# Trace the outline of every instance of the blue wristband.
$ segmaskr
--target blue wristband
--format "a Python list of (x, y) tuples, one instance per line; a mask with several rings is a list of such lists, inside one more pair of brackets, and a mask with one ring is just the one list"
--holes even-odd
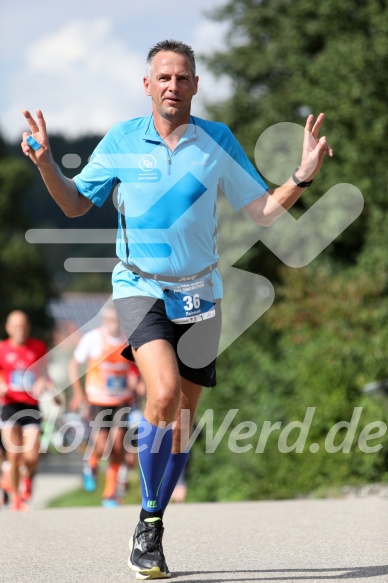
[(27, 137), (26, 140), (29, 146), (33, 148), (34, 151), (37, 151), (41, 146), (41, 144), (31, 135)]

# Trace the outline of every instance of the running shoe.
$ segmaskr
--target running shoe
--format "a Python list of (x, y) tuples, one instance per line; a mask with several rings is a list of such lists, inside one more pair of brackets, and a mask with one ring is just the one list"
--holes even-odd
[(32, 491), (32, 479), (27, 477), (26, 477), (22, 479), (21, 484), (21, 496), (24, 501), (28, 501), (31, 499)]
[(97, 471), (91, 467), (88, 463), (85, 463), (83, 467), (83, 486), (85, 491), (89, 492), (93, 492), (96, 490), (97, 486)]
[(30, 508), (25, 503), (20, 495), (13, 495), (11, 501), (10, 510), (13, 511), (26, 511)]
[(162, 540), (164, 530), (162, 520), (158, 519), (151, 521), (139, 521), (129, 545), (130, 549), (130, 555), (128, 561), (130, 568), (136, 572), (136, 578), (143, 580), (169, 578), (171, 574), (168, 569), (163, 551)]
[(115, 508), (121, 505), (121, 501), (118, 498), (114, 497), (110, 497), (106, 498), (103, 498), (102, 501), (102, 506), (105, 508)]

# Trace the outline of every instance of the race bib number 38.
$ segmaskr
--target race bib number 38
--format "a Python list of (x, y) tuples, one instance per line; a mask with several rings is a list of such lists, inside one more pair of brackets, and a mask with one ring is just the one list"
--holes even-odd
[(212, 298), (212, 293), (210, 279), (207, 278), (184, 284), (178, 284), (171, 288), (164, 290), (164, 299), (167, 316), (172, 322), (179, 324), (188, 324), (214, 317), (215, 315), (215, 304)]

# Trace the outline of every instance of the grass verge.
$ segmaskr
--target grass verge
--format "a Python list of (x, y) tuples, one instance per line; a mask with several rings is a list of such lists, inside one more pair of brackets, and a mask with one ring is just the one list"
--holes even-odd
[[(102, 493), (104, 488), (105, 478), (104, 472), (99, 474), (97, 488), (95, 492), (87, 492), (82, 489), (77, 489), (52, 500), (47, 507), (51, 508), (78, 507), (97, 506), (101, 506), (102, 500)], [(130, 473), (129, 482), (129, 490), (123, 501), (123, 504), (140, 504), (141, 502), (140, 482), (138, 472)]]

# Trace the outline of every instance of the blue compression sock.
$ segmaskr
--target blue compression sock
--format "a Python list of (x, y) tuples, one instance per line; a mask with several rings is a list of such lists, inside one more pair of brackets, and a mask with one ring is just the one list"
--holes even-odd
[(172, 442), (172, 429), (168, 427), (164, 429), (160, 428), (151, 424), (143, 417), (139, 425), (138, 442), (139, 454), (138, 452), (142, 498), (142, 508), (152, 513), (161, 510), (161, 488), (171, 452)]
[(181, 474), (187, 462), (190, 451), (179, 453), (171, 453), (168, 462), (164, 477), (161, 488), (161, 492), (159, 497), (162, 510), (165, 510)]

